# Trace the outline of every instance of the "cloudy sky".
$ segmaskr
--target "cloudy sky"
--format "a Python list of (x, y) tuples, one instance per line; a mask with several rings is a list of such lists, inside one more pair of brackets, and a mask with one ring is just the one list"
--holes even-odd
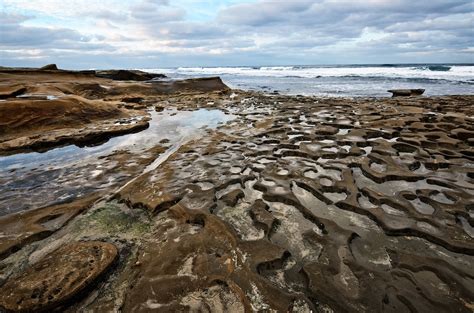
[(474, 0), (310, 0), (208, 0), (0, 0), (0, 66), (36, 66), (56, 62), (61, 68), (143, 68), (185, 66), (210, 66), (318, 64), (458, 62), (474, 62)]

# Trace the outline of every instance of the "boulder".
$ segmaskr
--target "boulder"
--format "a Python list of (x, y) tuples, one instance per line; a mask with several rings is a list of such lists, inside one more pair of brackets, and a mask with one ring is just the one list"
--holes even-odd
[(425, 90), (426, 89), (393, 89), (387, 91), (393, 94), (392, 97), (411, 96), (418, 96), (423, 94)]

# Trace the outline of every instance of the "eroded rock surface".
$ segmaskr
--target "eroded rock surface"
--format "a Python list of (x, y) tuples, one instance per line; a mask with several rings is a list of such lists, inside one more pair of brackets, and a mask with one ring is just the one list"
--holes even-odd
[(99, 198), (99, 194), (93, 194), (88, 197), (77, 200), (71, 203), (67, 203), (8, 215), (4, 217), (0, 217), (0, 259), (9, 254), (20, 249), (27, 244), (44, 238), (50, 235), (54, 232), (58, 230), (74, 217), (89, 207)]
[[(153, 214), (165, 211), (171, 219), (170, 230), (162, 230), (164, 243), (154, 243), (143, 251), (144, 255), (154, 255), (160, 251), (188, 251), (173, 260), (173, 267), (149, 274), (145, 260), (138, 286), (157, 275), (187, 287), (171, 293), (183, 299), (196, 292), (192, 279), (199, 288), (218, 288), (214, 281), (199, 279), (211, 274), (211, 269), (227, 269), (217, 274), (221, 285), (247, 295), (240, 303), (246, 308), (285, 311), (298, 306), (319, 311), (329, 307), (335, 311), (409, 311), (457, 310), (467, 312), (472, 309), (472, 289), (474, 242), (472, 235), (472, 215), (474, 188), (472, 177), (472, 125), (472, 108), (462, 105), (471, 98), (422, 99), (408, 103), (391, 100), (354, 101), (280, 97), (244, 99), (240, 105), (240, 124), (222, 128), (215, 135), (192, 143), (181, 149), (158, 169), (139, 178), (119, 193), (128, 205), (148, 208)], [(152, 306), (177, 309), (186, 302), (143, 294), (143, 298), (132, 296), (130, 310)], [(230, 228), (225, 248), (218, 248), (219, 235), (206, 233), (215, 227), (206, 222), (215, 215)], [(249, 267), (250, 271), (237, 275), (247, 279), (235, 281), (226, 266), (229, 262), (233, 267)], [(214, 266), (203, 269), (195, 266), (201, 257)], [(214, 249), (220, 256), (235, 253), (236, 259), (227, 261), (216, 258)], [(178, 273), (186, 267), (190, 277), (180, 278)], [(252, 296), (252, 282), (260, 296)], [(175, 219), (177, 210), (186, 216)], [(462, 112), (449, 112), (455, 106)], [(203, 246), (193, 244), (196, 237)], [(279, 291), (264, 285), (269, 282)], [(193, 212), (191, 218), (182, 212)]]
[(72, 243), (63, 246), (24, 270), (21, 274), (0, 287), (0, 307), (7, 311), (22, 312), (47, 312), (66, 304), (88, 288), (95, 282), (98, 277), (108, 270), (117, 256), (117, 250), (115, 246), (109, 243), (92, 241)]
[[(162, 147), (142, 159), (132, 152), (113, 153), (102, 161), (126, 168), (130, 162), (137, 163), (137, 170), (129, 171), (127, 179), (101, 189), (102, 198), (86, 210), (68, 211), (61, 207), (40, 214), (41, 210), (23, 213), (37, 227), (54, 229), (43, 237), (27, 240), (16, 249), (7, 249), (0, 264), (0, 290), (8, 290), (0, 304), (11, 310), (18, 310), (18, 300), (31, 289), (28, 282), (37, 280), (33, 270), (42, 258), (62, 260), (56, 271), (63, 273), (85, 256), (66, 260), (57, 254), (67, 242), (113, 242), (120, 255), (112, 274), (101, 278), (101, 289), (83, 282), (84, 298), (65, 296), (51, 302), (25, 301), (34, 308), (61, 308), (64, 312), (86, 311), (159, 312), (182, 311), (241, 312), (262, 311), (293, 312), (472, 312), (474, 305), (474, 121), (473, 96), (379, 99), (341, 99), (270, 95), (228, 90), (215, 81), (198, 88), (192, 92), (183, 82), (181, 92), (171, 92), (146, 84), (115, 82), (109, 89), (98, 86), (96, 94), (85, 86), (75, 89), (89, 97), (124, 97), (123, 90), (130, 90), (128, 97), (140, 98), (139, 104), (163, 113), (171, 107), (183, 110), (218, 108), (236, 117), (215, 130), (206, 130), (200, 138), (170, 144), (166, 138), (155, 144)], [(10, 233), (21, 238), (23, 231), (5, 216), (6, 224), (19, 231)], [(55, 211), (59, 222), (54, 227), (42, 224), (55, 221)], [(87, 274), (82, 271), (77, 280), (84, 282)], [(105, 178), (113, 172), (102, 172)]]

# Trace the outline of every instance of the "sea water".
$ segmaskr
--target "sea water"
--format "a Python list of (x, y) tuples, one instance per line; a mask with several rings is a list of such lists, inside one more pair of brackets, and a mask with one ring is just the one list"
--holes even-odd
[(297, 94), (325, 96), (366, 97), (375, 97), (392, 96), (386, 90), (405, 88), (421, 88), (426, 90), (424, 95), (474, 94), (474, 64), (386, 64), (382, 65), (345, 65), (323, 66), (268, 66), (216, 67), (190, 67), (141, 69), (146, 71), (165, 74), (171, 79), (179, 79), (212, 76), (220, 76), (227, 85), (233, 88), (248, 90), (255, 90), (271, 93), (275, 92), (293, 95)]

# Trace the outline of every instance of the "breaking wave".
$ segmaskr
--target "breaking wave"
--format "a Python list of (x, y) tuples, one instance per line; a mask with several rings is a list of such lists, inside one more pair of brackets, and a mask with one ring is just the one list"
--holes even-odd
[(459, 82), (467, 82), (472, 81), (474, 74), (474, 66), (466, 65), (428, 65), (418, 66), (385, 64), (376, 66), (271, 66), (249, 67), (182, 67), (170, 69), (152, 69), (155, 71), (166, 74), (169, 73), (185, 75), (217, 75), (221, 76), (225, 75), (259, 77), (280, 77), (303, 78), (340, 77), (361, 77), (365, 78), (378, 77), (390, 79), (391, 78), (395, 79), (399, 78), (416, 79), (445, 80)]

